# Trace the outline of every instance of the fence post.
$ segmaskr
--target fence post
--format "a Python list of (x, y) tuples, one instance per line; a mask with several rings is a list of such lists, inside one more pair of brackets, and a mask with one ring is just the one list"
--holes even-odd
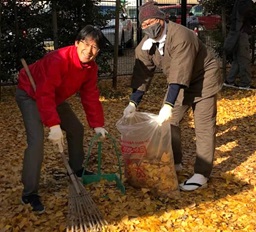
[(119, 15), (120, 5), (120, 0), (116, 0), (116, 4), (115, 19), (115, 36), (114, 53), (113, 68), (112, 85), (112, 86), (115, 90), (117, 86), (117, 77), (118, 63), (118, 59), (119, 41)]
[(137, 12), (137, 16), (136, 20), (137, 26), (137, 44), (139, 44), (139, 43), (142, 39), (142, 31), (140, 26), (139, 17), (139, 8), (142, 4), (142, 0), (136, 0)]
[(254, 26), (253, 29), (251, 37), (251, 46), (252, 56), (251, 60), (252, 66), (254, 64), (255, 60), (255, 33), (256, 31)]
[(184, 26), (186, 26), (186, 22), (187, 8), (187, 0), (181, 0), (181, 24)]
[[(1, 50), (2, 46), (1, 42), (2, 44), (2, 40), (0, 39), (0, 78), (1, 76), (2, 62), (2, 55)], [(0, 37), (1, 39), (2, 37), (2, 32), (1, 28), (2, 22), (1, 24), (2, 9), (2, 2), (0, 2)], [(1, 100), (2, 91), (1, 82), (1, 77), (0, 79), (0, 102)]]

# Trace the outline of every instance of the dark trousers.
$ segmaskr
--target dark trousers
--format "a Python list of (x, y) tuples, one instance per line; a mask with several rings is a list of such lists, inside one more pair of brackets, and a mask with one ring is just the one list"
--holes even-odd
[(172, 146), (174, 157), (175, 164), (181, 163), (182, 161), (181, 133), (179, 125), (186, 111), (191, 107), (192, 107), (194, 118), (196, 141), (196, 159), (194, 167), (194, 173), (202, 174), (206, 177), (210, 176), (213, 166), (213, 161), (215, 149), (216, 139), (216, 125), (217, 103), (217, 95), (204, 99), (191, 105), (176, 106), (173, 108), (171, 124), (172, 140)]
[[(16, 100), (22, 115), (26, 131), (27, 141), (27, 148), (25, 149), (24, 156), (22, 174), (22, 181), (24, 188), (22, 195), (25, 196), (33, 194), (38, 194), (38, 190), (40, 178), (41, 168), (43, 159), (44, 151), (44, 127), (41, 120), (36, 103), (33, 99), (28, 96), (27, 93), (17, 88), (16, 93)], [(57, 111), (61, 120), (60, 126), (66, 133), (68, 147), (69, 159), (69, 163), (71, 167), (75, 172), (82, 168), (84, 157), (83, 142), (84, 130), (83, 126), (70, 107), (68, 103), (64, 102), (57, 107)]]
[(230, 83), (235, 83), (236, 77), (239, 76), (240, 80), (238, 84), (238, 85), (243, 87), (250, 86), (252, 81), (251, 76), (252, 76), (251, 71), (251, 61), (250, 48), (249, 35), (246, 33), (241, 33), (239, 39), (237, 47), (233, 52), (233, 59), (230, 71), (227, 77), (227, 82)]

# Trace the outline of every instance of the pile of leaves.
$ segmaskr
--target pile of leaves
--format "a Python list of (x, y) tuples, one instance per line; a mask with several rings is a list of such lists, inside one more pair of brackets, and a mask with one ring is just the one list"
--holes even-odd
[[(108, 223), (104, 231), (123, 232), (135, 232), (206, 231), (256, 231), (256, 174), (256, 133), (256, 92), (233, 89), (223, 88), (218, 97), (217, 138), (217, 143), (213, 169), (208, 188), (189, 192), (181, 192), (179, 199), (158, 198), (151, 195), (148, 189), (136, 189), (132, 187), (123, 179), (126, 191), (123, 195), (114, 183), (103, 181), (85, 186), (98, 206)], [(45, 153), (40, 183), (40, 194), (47, 210), (43, 215), (37, 215), (31, 212), (30, 206), (22, 205), (20, 201), (22, 189), (21, 176), (23, 153), (26, 146), (25, 131), (20, 112), (16, 104), (14, 96), (15, 87), (3, 87), (0, 116), (0, 145), (1, 149), (0, 160), (0, 232), (22, 231), (31, 232), (42, 231), (46, 232), (65, 231), (68, 211), (68, 180), (61, 157), (49, 141), (45, 138)], [(111, 80), (100, 80), (101, 99), (105, 114), (105, 127), (111, 135), (115, 138), (120, 149), (119, 141), (120, 135), (116, 128), (115, 124), (121, 117), (130, 95), (129, 82), (129, 77), (119, 77), (116, 91), (111, 88)], [(179, 183), (192, 175), (195, 158), (195, 138), (192, 112), (189, 111), (182, 122), (182, 140), (184, 157), (183, 162), (183, 170), (178, 176)], [(157, 75), (140, 105), (139, 110), (157, 114), (161, 107), (166, 81), (163, 76)], [(118, 165), (115, 151), (111, 143), (103, 141), (102, 154), (102, 171), (108, 173), (118, 172)], [(84, 148), (87, 156), (89, 143), (94, 135), (94, 131), (88, 127), (78, 96), (74, 96), (69, 99), (70, 104), (84, 125), (85, 129)], [(97, 171), (97, 151), (95, 147), (92, 151), (89, 161), (88, 166), (92, 171)], [(49, 130), (45, 128), (45, 135)]]

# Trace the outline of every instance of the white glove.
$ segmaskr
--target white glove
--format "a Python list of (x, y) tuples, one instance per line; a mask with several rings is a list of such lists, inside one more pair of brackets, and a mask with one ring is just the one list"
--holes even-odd
[(134, 103), (132, 102), (130, 102), (126, 108), (125, 108), (123, 112), (123, 116), (126, 118), (133, 117), (136, 110), (136, 107)]
[(164, 105), (161, 109), (158, 116), (157, 121), (160, 126), (163, 125), (161, 124), (170, 120), (172, 116), (172, 107), (170, 105), (166, 104), (164, 104)]
[(96, 127), (95, 129), (94, 127), (94, 132), (95, 130), (96, 134), (101, 134), (104, 138), (105, 136), (105, 134), (109, 133), (102, 127)]
[(63, 147), (64, 145), (63, 135), (62, 131), (60, 127), (60, 125), (56, 125), (51, 127), (50, 128), (50, 132), (48, 137), (49, 141), (50, 139), (54, 145), (58, 145), (59, 151), (62, 152), (64, 151)]

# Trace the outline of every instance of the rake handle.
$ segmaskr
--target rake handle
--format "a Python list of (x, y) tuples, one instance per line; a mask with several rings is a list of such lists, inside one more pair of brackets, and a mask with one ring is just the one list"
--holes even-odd
[(29, 79), (34, 91), (36, 91), (36, 86), (33, 78), (26, 62), (24, 58), (23, 59), (22, 57), (21, 62), (25, 70), (27, 75), (28, 75)]
[(78, 181), (76, 177), (75, 177), (73, 172), (65, 156), (64, 152), (59, 153), (61, 154), (64, 164), (67, 170), (68, 174), (70, 178), (77, 193), (80, 194), (81, 192), (81, 190), (79, 188), (77, 181)]

